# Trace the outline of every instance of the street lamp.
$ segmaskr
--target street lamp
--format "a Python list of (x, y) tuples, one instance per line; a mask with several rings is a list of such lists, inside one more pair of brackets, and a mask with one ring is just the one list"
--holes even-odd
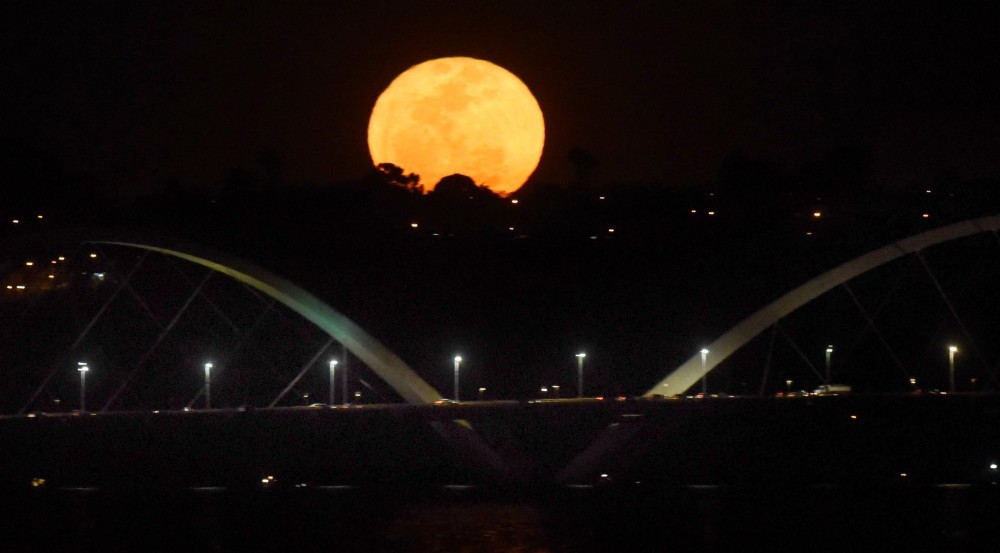
[(462, 361), (462, 357), (457, 355), (454, 359), (454, 396), (456, 402), (460, 401), (459, 384), (459, 375), (460, 365)]
[(478, 389), (479, 395), (479, 400), (482, 401), (485, 393), (486, 389), (485, 387), (481, 387)]
[(205, 379), (205, 394), (206, 400), (205, 405), (206, 409), (211, 409), (211, 387), (210, 389), (211, 378), (210, 376), (213, 365), (212, 363), (204, 363)]
[(584, 359), (587, 355), (584, 353), (577, 353), (576, 357), (578, 361), (578, 398), (583, 398), (583, 369)]
[(826, 355), (826, 384), (832, 384), (831, 369), (831, 355), (833, 352), (833, 345), (828, 345), (825, 351)]
[(560, 386), (558, 385), (553, 385), (551, 388), (553, 389), (555, 397), (558, 398), (560, 397)]
[(329, 405), (332, 406), (335, 404), (335, 368), (338, 363), (338, 360), (329, 360)]
[(957, 346), (951, 345), (948, 347), (949, 355), (949, 393), (955, 393), (954, 372), (954, 360), (955, 354), (958, 350)]
[(707, 395), (707, 357), (709, 353), (708, 349), (704, 348), (700, 350), (701, 358), (702, 382), (702, 393)]
[(80, 409), (81, 413), (86, 412), (85, 401), (85, 379), (86, 373), (90, 370), (87, 362), (78, 362), (78, 370), (80, 373), (81, 382), (80, 395)]

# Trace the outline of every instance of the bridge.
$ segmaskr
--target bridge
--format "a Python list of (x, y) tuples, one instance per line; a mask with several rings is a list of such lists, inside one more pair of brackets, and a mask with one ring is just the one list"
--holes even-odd
[[(404, 420), (413, 451), (438, 452), (442, 443), (477, 475), (495, 474), (506, 480), (598, 482), (608, 474), (626, 474), (630, 458), (643, 458), (635, 445), (651, 440), (662, 447), (679, 442), (663, 439), (680, 419), (695, 427), (704, 414), (806, 412), (840, 427), (849, 410), (864, 421), (890, 404), (912, 414), (913, 405), (932, 405), (987, 421), (997, 414), (987, 391), (997, 388), (996, 365), (988, 360), (998, 355), (968, 325), (969, 315), (954, 291), (933, 269), (933, 255), (941, 245), (973, 240), (964, 246), (977, 251), (997, 246), (1000, 216), (991, 216), (934, 229), (894, 243), (836, 267), (775, 300), (710, 343), (695, 346), (691, 357), (646, 391), (643, 399), (520, 400), (435, 404), (445, 397), (358, 325), (305, 289), (251, 263), (195, 245), (90, 231), (35, 237), (27, 247), (20, 245), (4, 266), (6, 366), (14, 368), (5, 384), (1, 424), (13, 429), (16, 442), (32, 448), (32, 428), (62, 429), (51, 433), (67, 439), (66, 430), (128, 439), (110, 429), (119, 423), (155, 436), (207, 428), (214, 423), (244, 428), (265, 421), (274, 428), (323, 423), (325, 436), (365, 422), (391, 426)], [(868, 355), (877, 349), (890, 368), (886, 392), (907, 393), (905, 400), (863, 394), (775, 404), (767, 391), (782, 355), (775, 344), (780, 336), (786, 344), (785, 359), (799, 357), (799, 379), (831, 384), (831, 349), (839, 360), (851, 349), (827, 344), (825, 373), (793, 336), (796, 312), (841, 289), (855, 315), (854, 349)], [(922, 274), (940, 310), (933, 332), (920, 334), (922, 356), (943, 358), (948, 346), (980, 365), (977, 373), (959, 369), (970, 407), (958, 408), (946, 394), (914, 394), (931, 371), (919, 374), (909, 369), (920, 364), (903, 358), (891, 330), (876, 322), (886, 303), (868, 305), (863, 278), (873, 272), (890, 281), (911, 278), (914, 270)], [(754, 343), (764, 354), (761, 382), (756, 394), (710, 393), (709, 374), (728, 365), (748, 365), (741, 352), (753, 352)], [(240, 355), (250, 356), (257, 340), (302, 363), (294, 373), (271, 370), (268, 386), (256, 386), (249, 376), (236, 374)], [(252, 338), (271, 318), (279, 319), (304, 345), (290, 345), (288, 337)], [(50, 343), (74, 335), (47, 358), (47, 370), (39, 372), (37, 346), (29, 346), (36, 332)], [(256, 309), (251, 315), (225, 312), (233, 294), (243, 294)], [(140, 325), (153, 339), (116, 349), (107, 344), (132, 331), (141, 336)], [(347, 388), (349, 374), (381, 403), (360, 402)], [(177, 378), (178, 365), (193, 374), (204, 365), (205, 380), (192, 386), (190, 377)], [(340, 362), (341, 406), (335, 406), (336, 365), (325, 371), (332, 356)], [(74, 316), (52, 317), (53, 306), (72, 302)], [(406, 438), (387, 430), (382, 443), (406, 443)], [(684, 400), (700, 382), (704, 394), (694, 403)], [(954, 393), (955, 352), (950, 351), (950, 389)], [(164, 293), (166, 283), (182, 284), (186, 291)], [(314, 391), (326, 384), (328, 401), (318, 401)], [(151, 293), (142, 293), (142, 278), (152, 281)], [(980, 467), (993, 452), (977, 451)], [(229, 277), (224, 285), (211, 289), (218, 275)], [(356, 428), (347, 442), (365, 441)], [(195, 441), (202, 457), (208, 442)], [(187, 387), (188, 397), (178, 398), (175, 391)], [(214, 388), (217, 408), (208, 410)], [(326, 467), (335, 474), (358, 473)], [(975, 321), (988, 330), (991, 321)], [(930, 362), (940, 375), (940, 362)], [(80, 391), (78, 404), (70, 391)]]

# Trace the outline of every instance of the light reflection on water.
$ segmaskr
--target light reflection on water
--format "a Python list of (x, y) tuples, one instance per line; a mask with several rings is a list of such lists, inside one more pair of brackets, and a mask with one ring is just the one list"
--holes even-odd
[(68, 488), (28, 494), (8, 504), (19, 504), (20, 510), (0, 518), (0, 551), (325, 551), (405, 552), (422, 553), (465, 551), (504, 553), (536, 552), (685, 551), (821, 551), (870, 550), (881, 548), (946, 551), (993, 551), (1000, 538), (1000, 489), (994, 486), (859, 489), (816, 487), (793, 490), (754, 490), (699, 486), (666, 490), (634, 488), (627, 491), (576, 487), (512, 494), (461, 486), (415, 495), (337, 485), (336, 493), (316, 487), (305, 490), (238, 491), (213, 488), (176, 492), (118, 493)]

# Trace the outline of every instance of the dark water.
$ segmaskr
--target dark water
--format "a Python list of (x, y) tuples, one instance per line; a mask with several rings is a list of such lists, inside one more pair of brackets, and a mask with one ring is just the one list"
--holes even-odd
[(1000, 551), (1000, 490), (995, 486), (945, 486), (866, 488), (809, 487), (795, 490), (698, 487), (647, 489), (640, 485), (626, 489), (567, 488), (506, 492), (477, 488), (443, 488), (419, 493), (355, 488), (238, 492), (223, 489), (133, 493), (96, 490), (53, 489), (4, 497), (0, 534), (0, 551), (235, 551), (498, 552), (723, 551)]

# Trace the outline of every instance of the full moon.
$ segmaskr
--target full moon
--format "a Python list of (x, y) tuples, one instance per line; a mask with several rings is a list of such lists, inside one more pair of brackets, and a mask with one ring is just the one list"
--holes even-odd
[(486, 61), (465, 57), (450, 57), (426, 61), (410, 68), (395, 78), (377, 100), (371, 114), (368, 130), (368, 145), (374, 164), (391, 163), (418, 175), (426, 190), (430, 190), (445, 176), (460, 173), (502, 195), (510, 194), (522, 186), (538, 166), (544, 143), (544, 121), (539, 105), (525, 84), (510, 71)]

